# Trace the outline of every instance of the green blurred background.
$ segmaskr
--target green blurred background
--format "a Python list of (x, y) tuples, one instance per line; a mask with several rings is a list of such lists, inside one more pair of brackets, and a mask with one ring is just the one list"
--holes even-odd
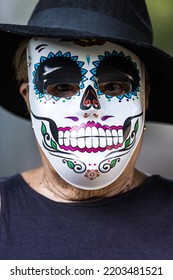
[(173, 55), (173, 0), (146, 0), (147, 5), (150, 12), (150, 15), (153, 26), (154, 36), (154, 45), (164, 50), (170, 54)]

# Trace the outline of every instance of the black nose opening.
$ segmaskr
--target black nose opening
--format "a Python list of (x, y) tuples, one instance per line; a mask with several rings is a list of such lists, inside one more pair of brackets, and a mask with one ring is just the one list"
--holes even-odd
[(91, 108), (92, 106), (95, 109), (101, 109), (101, 107), (96, 93), (94, 89), (90, 84), (86, 89), (82, 97), (81, 103), (80, 104), (80, 108), (83, 110), (87, 110)]

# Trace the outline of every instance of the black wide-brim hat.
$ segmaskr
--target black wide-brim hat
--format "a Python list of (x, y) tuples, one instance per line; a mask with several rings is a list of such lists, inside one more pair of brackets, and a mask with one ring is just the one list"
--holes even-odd
[(149, 76), (151, 89), (149, 105), (146, 116), (146, 120), (169, 123), (173, 123), (173, 94), (172, 90), (173, 78), (173, 58), (160, 49), (153, 46), (152, 43), (153, 39), (152, 28), (145, 1), (143, 0), (88, 0), (84, 1), (78, 0), (73, 1), (69, 0), (39, 0), (33, 12), (27, 25), (0, 24), (0, 36), (1, 40), (0, 49), (0, 65), (1, 69), (0, 82), (0, 104), (5, 108), (15, 114), (25, 118), (29, 118), (24, 100), (19, 93), (19, 86), (15, 78), (13, 63), (13, 58), (17, 48), (22, 40), (26, 38), (39, 37), (43, 37), (62, 38), (71, 40), (80, 38), (93, 39), (97, 39), (114, 42), (127, 48), (139, 56), (146, 66)]

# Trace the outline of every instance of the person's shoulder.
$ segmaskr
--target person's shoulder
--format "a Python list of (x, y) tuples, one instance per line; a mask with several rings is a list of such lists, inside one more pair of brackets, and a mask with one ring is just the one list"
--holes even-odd
[(168, 186), (173, 187), (173, 179), (171, 179), (164, 177), (161, 175), (153, 175), (152, 174), (151, 179), (152, 184), (153, 182), (161, 184), (161, 186)]
[(16, 184), (19, 179), (20, 181), (20, 176), (22, 175), (18, 174), (15, 174), (15, 175), (0, 177), (0, 190), (4, 189), (2, 188), (7, 188), (11, 186)]
[(160, 175), (153, 175), (151, 176), (147, 179), (145, 184), (144, 185), (153, 189), (154, 191), (154, 189), (158, 191), (160, 190), (161, 191), (168, 191), (173, 193), (173, 180), (162, 176)]
[(13, 177), (11, 176), (6, 176), (4, 177), (0, 177), (0, 188), (1, 188), (5, 185), (6, 185), (8, 181)]

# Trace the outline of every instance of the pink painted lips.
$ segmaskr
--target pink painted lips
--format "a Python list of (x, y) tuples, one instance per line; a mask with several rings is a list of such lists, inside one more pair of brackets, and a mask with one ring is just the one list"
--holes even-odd
[(101, 152), (108, 150), (116, 149), (122, 146), (123, 142), (123, 126), (114, 126), (102, 125), (93, 121), (89, 121), (86, 123), (82, 123), (80, 126), (66, 127), (65, 128), (61, 127), (58, 128), (58, 139), (60, 148), (67, 151), (75, 151), (86, 152), (90, 153), (92, 152), (96, 153), (100, 151)]

